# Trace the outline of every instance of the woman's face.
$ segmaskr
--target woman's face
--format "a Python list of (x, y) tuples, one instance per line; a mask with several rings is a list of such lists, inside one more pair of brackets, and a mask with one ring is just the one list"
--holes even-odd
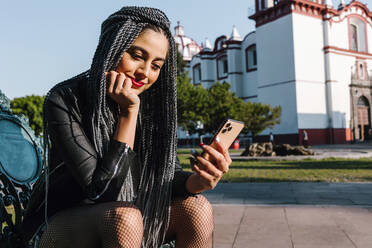
[(127, 51), (125, 51), (120, 61), (116, 71), (124, 73), (128, 77), (132, 79), (132, 88), (135, 92), (138, 95), (152, 86), (155, 82), (160, 74), (160, 70), (164, 63), (168, 52), (169, 44), (166, 36), (162, 33), (153, 31), (152, 29), (146, 29), (140, 33), (140, 34)]

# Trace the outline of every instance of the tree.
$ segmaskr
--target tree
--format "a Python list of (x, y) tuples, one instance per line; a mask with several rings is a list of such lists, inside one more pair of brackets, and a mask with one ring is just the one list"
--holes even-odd
[(199, 133), (200, 136), (203, 132), (203, 130), (197, 128), (199, 123), (205, 123), (205, 112), (208, 107), (209, 98), (207, 90), (203, 88), (199, 85), (195, 86), (190, 83), (190, 80), (185, 73), (183, 73), (177, 77), (177, 109), (178, 123), (183, 129), (188, 131), (190, 134)]
[(186, 62), (183, 59), (183, 57), (181, 53), (177, 50), (177, 76), (179, 76), (185, 73)]
[(42, 116), (43, 104), (46, 96), (42, 96), (32, 95), (31, 96), (27, 96), (23, 97), (15, 98), (10, 102), (11, 110), (12, 108), (13, 113), (18, 115), (21, 114), (25, 115), (29, 120), (30, 127), (34, 130), (35, 134), (38, 135), (42, 134), (43, 126), (43, 120)]
[(239, 119), (238, 111), (241, 107), (241, 105), (245, 104), (243, 100), (239, 99), (236, 95), (229, 90), (230, 86), (227, 82), (222, 83), (218, 82), (214, 84), (207, 90), (208, 94), (208, 106), (205, 110), (204, 125), (204, 133), (214, 133), (215, 131), (223, 121), (229, 118), (234, 119)]
[(246, 102), (239, 111), (239, 119), (244, 122), (245, 126), (242, 133), (251, 133), (253, 137), (257, 135), (267, 128), (273, 128), (276, 124), (280, 124), (281, 120), (280, 121), (281, 113), (281, 106), (271, 107), (270, 105), (266, 104), (251, 102)]
[[(192, 85), (185, 71), (186, 63), (183, 59), (181, 53), (177, 52), (177, 87), (178, 97), (177, 102), (178, 106), (177, 109), (178, 123), (182, 128), (186, 130), (191, 134), (197, 133), (200, 135), (207, 133), (214, 133), (221, 123), (228, 118), (240, 120), (246, 123), (242, 133), (251, 133), (254, 137), (267, 128), (271, 128), (280, 123), (281, 108), (259, 103), (245, 102), (230, 91), (230, 86), (227, 82), (221, 83), (217, 82), (208, 89), (204, 89), (201, 85)], [(203, 123), (203, 129), (198, 128), (198, 123)]]
[[(192, 85), (189, 78), (184, 74), (177, 77), (178, 103), (178, 124), (186, 130), (188, 130), (190, 134), (197, 133), (201, 135), (208, 133), (214, 133), (221, 123), (228, 118), (239, 120), (245, 123), (245, 127), (242, 133), (251, 133), (254, 137), (267, 128), (273, 128), (276, 124), (280, 124), (281, 107), (272, 107), (267, 104), (249, 102), (245, 102), (230, 91), (230, 85), (227, 83), (215, 83), (208, 89), (203, 89), (200, 85), (196, 86)], [(197, 129), (198, 122), (203, 123), (203, 129)]]

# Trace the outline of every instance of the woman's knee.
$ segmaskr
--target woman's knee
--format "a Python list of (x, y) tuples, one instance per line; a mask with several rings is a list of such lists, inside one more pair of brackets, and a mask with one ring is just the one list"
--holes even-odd
[(113, 209), (106, 215), (105, 220), (111, 222), (111, 224), (115, 226), (114, 227), (115, 231), (120, 232), (124, 230), (128, 233), (129, 232), (136, 232), (137, 236), (138, 234), (142, 235), (143, 231), (143, 224), (142, 215), (139, 209), (136, 207), (132, 205), (125, 205), (123, 206), (117, 206)]
[(196, 230), (203, 229), (204, 231), (211, 230), (205, 234), (209, 236), (209, 232), (212, 233), (214, 227), (213, 218), (213, 209), (210, 203), (203, 195), (198, 195), (194, 197), (189, 197), (185, 199), (178, 199), (175, 201), (179, 201), (177, 205), (181, 208), (180, 211), (184, 217), (184, 221), (186, 221), (189, 226)]

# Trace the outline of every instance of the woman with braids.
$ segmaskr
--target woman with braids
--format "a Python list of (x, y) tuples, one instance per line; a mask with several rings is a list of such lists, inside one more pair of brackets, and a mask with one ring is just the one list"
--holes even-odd
[(205, 152), (209, 153), (216, 162), (212, 163), (198, 156), (190, 160), (194, 173), (183, 172), (176, 157), (176, 67), (175, 44), (169, 29), (169, 21), (163, 12), (156, 9), (140, 7), (124, 7), (103, 22), (99, 43), (89, 70), (73, 78), (56, 85), (47, 95), (44, 105), (44, 137), (45, 155), (48, 165), (34, 188), (24, 221), (25, 239), (31, 247), (76, 247), (83, 248), (102, 247), (106, 248), (115, 247), (158, 247), (171, 240), (175, 240), (177, 247), (212, 247), (213, 217), (211, 205), (200, 193), (214, 187), (227, 170), (231, 160), (227, 151), (221, 148), (217, 149), (202, 145)]

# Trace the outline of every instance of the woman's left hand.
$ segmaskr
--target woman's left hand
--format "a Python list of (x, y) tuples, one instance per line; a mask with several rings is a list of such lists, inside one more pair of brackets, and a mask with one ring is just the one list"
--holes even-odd
[(214, 143), (217, 145), (217, 150), (210, 146), (201, 144), (201, 146), (204, 152), (209, 154), (209, 160), (207, 160), (200, 155), (194, 155), (194, 157), (190, 159), (192, 170), (196, 173), (191, 176), (186, 184), (187, 189), (191, 193), (199, 193), (211, 189), (215, 188), (215, 187), (225, 173), (227, 173), (230, 165), (232, 161), (229, 154), (228, 150), (222, 146), (218, 141)]

